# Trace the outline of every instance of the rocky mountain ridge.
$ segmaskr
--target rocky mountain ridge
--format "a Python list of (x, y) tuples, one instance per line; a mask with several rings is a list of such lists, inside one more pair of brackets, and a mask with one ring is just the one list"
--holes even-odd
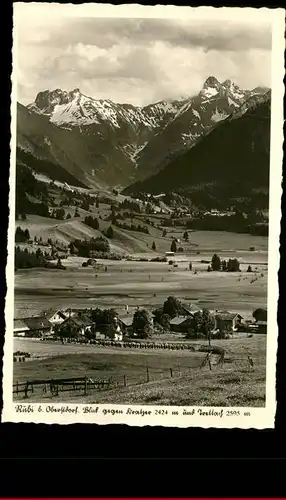
[(198, 139), (251, 97), (255, 100), (264, 90), (243, 91), (229, 79), (222, 83), (213, 77), (209, 77), (198, 95), (190, 98), (167, 101), (160, 101), (143, 107), (115, 103), (110, 100), (97, 100), (82, 94), (78, 88), (68, 92), (60, 89), (40, 92), (36, 97), (35, 101), (26, 107), (18, 103), (17, 144), (19, 149), (39, 160), (39, 168), (43, 167), (43, 161), (54, 165), (53, 176), (57, 176), (57, 165), (61, 171), (61, 177), (65, 171), (83, 185), (92, 187), (100, 185), (109, 186), (125, 186), (137, 180), (141, 180), (157, 173), (172, 159), (191, 147)]

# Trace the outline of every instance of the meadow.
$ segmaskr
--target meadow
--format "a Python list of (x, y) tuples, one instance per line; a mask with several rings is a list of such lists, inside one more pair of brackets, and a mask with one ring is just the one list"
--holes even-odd
[[(38, 354), (44, 358), (14, 365), (14, 381), (25, 382), (29, 380), (88, 376), (93, 379), (105, 379), (112, 378), (117, 384), (116, 388), (106, 391), (92, 391), (87, 396), (71, 393), (60, 393), (60, 401), (82, 403), (145, 404), (189, 406), (195, 405), (216, 406), (265, 406), (265, 391), (266, 369), (265, 365), (266, 349), (266, 336), (256, 335), (251, 338), (213, 341), (215, 345), (223, 346), (227, 352), (227, 358), (232, 361), (221, 367), (214, 367), (211, 372), (207, 367), (199, 369), (205, 354), (199, 352), (175, 351), (152, 351), (152, 352), (111, 348), (102, 348), (94, 346), (47, 346), (45, 343), (28, 340), (17, 340), (17, 347), (25, 345), (25, 350), (32, 349), (32, 343)], [(57, 402), (57, 397), (36, 392), (29, 396), (29, 401)], [(253, 358), (254, 368), (250, 369), (246, 361), (248, 354)], [(194, 347), (202, 343), (193, 342)], [(173, 377), (169, 376), (171, 367)], [(147, 367), (149, 382), (146, 377)], [(123, 382), (125, 376), (126, 388)], [(50, 352), (46, 348), (51, 347)], [(21, 399), (20, 394), (17, 399)]]
[[(125, 304), (132, 306), (156, 307), (162, 304), (168, 296), (175, 295), (181, 299), (197, 302), (200, 306), (215, 309), (227, 308), (248, 315), (257, 307), (266, 307), (267, 273), (267, 263), (251, 263), (254, 273), (246, 273), (248, 263), (241, 263), (241, 273), (225, 273), (207, 272), (207, 264), (201, 263), (201, 255), (191, 256), (183, 255), (175, 259), (179, 267), (173, 267), (167, 263), (123, 261), (101, 261), (107, 266), (107, 271), (81, 267), (84, 259), (72, 257), (62, 261), (67, 270), (36, 269), (20, 270), (15, 274), (15, 317), (22, 317), (32, 314), (39, 314), (44, 308), (51, 307), (65, 308), (70, 307), (81, 307), (85, 308), (98, 307), (119, 307)], [(193, 265), (192, 272), (188, 267), (191, 260)]]

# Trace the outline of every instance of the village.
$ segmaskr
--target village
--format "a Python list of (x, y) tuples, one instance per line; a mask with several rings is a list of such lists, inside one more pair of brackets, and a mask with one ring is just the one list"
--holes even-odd
[(64, 310), (56, 309), (45, 311), (40, 315), (27, 318), (14, 319), (14, 337), (38, 338), (44, 340), (60, 340), (64, 342), (72, 341), (93, 343), (99, 341), (103, 342), (114, 341), (121, 343), (128, 339), (144, 340), (144, 342), (151, 342), (153, 335), (164, 340), (164, 335), (168, 334), (171, 339), (171, 343), (178, 341), (178, 335), (188, 340), (195, 339), (227, 339), (267, 333), (267, 310), (260, 308), (253, 310), (253, 320), (244, 319), (239, 313), (222, 310), (211, 311), (203, 309), (194, 304), (180, 301), (170, 295), (164, 303), (162, 307), (152, 311), (137, 307), (129, 308), (127, 304), (121, 311), (117, 312), (113, 309), (68, 309)]

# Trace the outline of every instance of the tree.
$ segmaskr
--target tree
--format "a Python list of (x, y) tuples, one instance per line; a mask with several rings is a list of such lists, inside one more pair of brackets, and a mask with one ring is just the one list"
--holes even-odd
[(24, 230), (22, 228), (18, 226), (16, 229), (15, 236), (15, 241), (18, 242), (25, 242), (30, 239), (30, 235), (28, 229)]
[(152, 246), (152, 250), (155, 251), (156, 251), (156, 245), (154, 241), (153, 240)]
[(168, 314), (165, 314), (163, 308), (159, 308), (153, 311), (154, 321), (158, 324), (160, 325), (167, 330), (169, 330), (170, 326), (169, 319), (170, 319)]
[(96, 206), (96, 208), (99, 208), (99, 202), (97, 199), (95, 204)]
[(163, 305), (163, 313), (168, 315), (169, 317), (173, 318), (177, 316), (180, 312), (182, 307), (181, 304), (181, 302), (176, 298), (172, 296), (171, 296), (167, 298)]
[(189, 270), (192, 271), (192, 262), (190, 262), (189, 265)]
[(186, 243), (189, 239), (189, 235), (187, 231), (185, 231), (183, 237)]
[(211, 272), (212, 270), (210, 266), (208, 266), (207, 271), (207, 272)]
[(249, 265), (247, 269), (247, 272), (252, 272), (252, 269), (250, 265)]
[(199, 312), (194, 315), (194, 331), (197, 333), (201, 333), (207, 337), (209, 345), (211, 345), (211, 338), (210, 333), (212, 329), (214, 326), (214, 321), (211, 315), (209, 310), (203, 308), (202, 312)]
[(236, 259), (229, 259), (229, 260), (227, 264), (227, 271), (230, 272), (236, 272), (240, 271), (240, 265), (238, 260)]
[(167, 234), (166, 228), (165, 230), (164, 228), (162, 235), (162, 237), (165, 237)]
[(211, 265), (213, 271), (220, 271), (221, 267), (221, 262), (220, 257), (216, 254), (214, 254), (212, 258)]
[(225, 272), (227, 271), (227, 263), (224, 259), (221, 264), (222, 266), (222, 271)]
[(177, 249), (176, 241), (174, 240), (173, 240), (170, 248), (171, 252), (172, 252), (176, 253)]
[(134, 332), (136, 332), (140, 337), (141, 338), (147, 338), (152, 332), (153, 323), (152, 318), (150, 314), (146, 309), (142, 309), (135, 312), (134, 314), (132, 326)]
[(21, 218), (23, 221), (27, 219), (27, 217), (25, 213), (22, 213), (21, 216)]
[(71, 217), (70, 213), (67, 213), (66, 218), (67, 219), (71, 219)]
[(254, 310), (252, 315), (255, 319), (257, 321), (267, 321), (267, 310), (262, 308), (257, 308), (259, 309)]
[(106, 232), (106, 236), (109, 238), (113, 238), (114, 236), (114, 232), (112, 226), (109, 226), (109, 227)]

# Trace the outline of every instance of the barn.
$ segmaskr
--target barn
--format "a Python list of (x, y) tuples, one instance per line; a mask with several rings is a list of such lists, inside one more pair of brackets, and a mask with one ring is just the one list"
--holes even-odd
[(186, 315), (182, 316), (182, 315), (174, 318), (170, 320), (170, 329), (172, 332), (183, 333), (189, 333), (193, 326), (193, 317), (189, 315)]
[(26, 318), (22, 321), (27, 325), (29, 329), (29, 334), (27, 334), (31, 337), (35, 336), (36, 337), (40, 337), (44, 335), (51, 335), (53, 334), (53, 330), (52, 325), (47, 319), (45, 316), (37, 316), (39, 317), (34, 317)]
[(23, 337), (27, 335), (30, 330), (23, 319), (14, 319), (14, 325), (13, 332), (14, 336), (21, 337)]
[(214, 330), (218, 330), (223, 331), (223, 330), (230, 331), (234, 332), (238, 330), (241, 325), (243, 318), (240, 314), (236, 313), (232, 313), (228, 311), (216, 311), (215, 315), (214, 316)]

